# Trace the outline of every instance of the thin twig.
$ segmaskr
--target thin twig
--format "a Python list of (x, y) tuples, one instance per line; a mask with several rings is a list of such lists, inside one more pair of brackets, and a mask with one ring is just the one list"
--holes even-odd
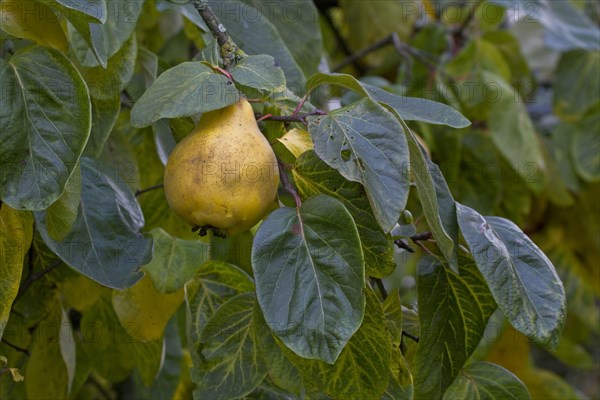
[(382, 297), (384, 300), (388, 297), (388, 293), (384, 283), (382, 279), (380, 278), (373, 278), (373, 280), (378, 288), (380, 292)]
[(292, 114), (292, 116), (297, 116), (302, 107), (305, 103), (307, 100), (310, 93), (306, 93), (300, 101), (296, 107)]
[(13, 344), (6, 339), (7, 338), (2, 338), (1, 341), (3, 343), (15, 350), (25, 354), (29, 357), (30, 355), (29, 351), (26, 349)]
[(413, 336), (415, 335), (410, 334), (405, 331), (402, 331), (402, 336), (404, 336), (416, 342), (417, 343), (419, 343), (419, 337)]
[(425, 252), (430, 255), (436, 258), (438, 257), (429, 249), (420, 241), (415, 241), (414, 243), (418, 246)]
[(269, 120), (287, 122), (293, 122), (302, 123), (307, 126), (306, 118), (309, 116), (320, 115), (325, 115), (326, 113), (320, 110), (318, 110), (311, 113), (304, 114), (293, 116), (295, 115), (285, 116), (280, 116), (269, 114), (262, 115), (260, 114), (255, 114), (257, 122), (265, 120)]
[(281, 182), (283, 186), (293, 197), (295, 201), (297, 210), (301, 207), (301, 200), (300, 196), (296, 190), (293, 186), (289, 181), (283, 164), (279, 159), (278, 161), (279, 173)]
[(333, 68), (332, 69), (333, 72), (336, 72), (347, 66), (347, 65), (355, 63), (358, 59), (362, 58), (372, 52), (382, 48), (392, 43), (392, 39), (390, 35), (375, 42), (361, 50), (352, 54), (345, 59)]
[(62, 260), (59, 260), (47, 268), (40, 271), (36, 273), (32, 273), (28, 276), (23, 284), (20, 288), (13, 302), (13, 306), (17, 302), (24, 293), (28, 290), (31, 285), (62, 264)]
[[(331, 27), (333, 33), (336, 41), (345, 55), (347, 56), (351, 56), (352, 52), (351, 50), (335, 25), (331, 17), (330, 13), (325, 10), (321, 14)], [(365, 71), (363, 67), (358, 63), (356, 58), (355, 60), (351, 61), (353, 65), (362, 76)]]
[(136, 197), (147, 192), (154, 190), (159, 189), (164, 187), (164, 184), (157, 184), (144, 189), (138, 190), (134, 193), (135, 197)]
[(403, 249), (409, 252), (410, 253), (415, 253), (415, 249), (410, 246), (404, 239), (396, 239), (394, 242), (394, 243), (398, 248)]
[(418, 241), (423, 241), (431, 239), (433, 235), (432, 236), (432, 232), (428, 231), (426, 232), (424, 232), (416, 234), (410, 237), (411, 240), (415, 242)]
[(224, 69), (228, 69), (236, 61), (236, 57), (240, 51), (229, 35), (227, 33), (226, 29), (223, 24), (221, 24), (217, 16), (209, 5), (207, 0), (193, 0), (193, 4), (196, 9), (208, 27), (212, 34), (216, 39), (221, 51), (221, 56), (223, 60)]
[[(398, 248), (403, 249), (409, 252), (410, 253), (415, 253), (415, 249), (409, 245), (405, 239), (397, 239), (393, 242)], [(432, 233), (428, 231), (416, 234), (410, 237), (410, 238), (413, 242), (424, 241), (428, 240), (432, 238)]]
[(437, 71), (437, 66), (432, 55), (428, 53), (402, 42), (396, 32), (390, 33), (390, 35), (375, 42), (363, 49), (353, 54), (332, 69), (333, 72), (338, 71), (354, 61), (363, 57), (374, 51), (382, 48), (388, 45), (393, 45), (396, 51), (402, 56), (406, 58), (412, 57), (424, 65), (432, 71)]

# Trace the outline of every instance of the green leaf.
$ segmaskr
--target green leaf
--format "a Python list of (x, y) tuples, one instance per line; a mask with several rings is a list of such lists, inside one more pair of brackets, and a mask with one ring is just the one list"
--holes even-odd
[(419, 317), (421, 332), (414, 363), (415, 399), (432, 399), (440, 397), (458, 374), (481, 340), (489, 318), (496, 308), (494, 300), (486, 286), (485, 282), (472, 261), (463, 258), (459, 259), (459, 275), (429, 256), (420, 259), (417, 269), (417, 278)]
[(157, 290), (161, 293), (172, 293), (184, 287), (185, 283), (191, 279), (198, 268), (208, 259), (210, 246), (198, 240), (196, 241), (178, 239), (173, 237), (160, 228), (152, 229), (154, 248), (154, 256), (151, 262), (143, 267), (150, 274)]
[(89, 139), (84, 150), (83, 155), (93, 158), (98, 158), (101, 153), (106, 142), (115, 124), (120, 111), (121, 103), (119, 94), (114, 97), (106, 100), (101, 100), (91, 97), (92, 115), (92, 125)]
[(0, 209), (0, 339), (2, 336), (8, 320), (12, 305), (19, 288), (23, 267), (24, 258), (31, 245), (33, 232), (33, 221), (30, 213), (15, 210), (3, 204)]
[(142, 10), (144, 0), (133, 0), (125, 2), (118, 0), (106, 0), (106, 20), (103, 24), (90, 23), (80, 18), (69, 18), (73, 27), (69, 27), (70, 42), (80, 63), (87, 67), (95, 67), (99, 65), (106, 68), (106, 61), (116, 54), (133, 33)]
[[(171, 10), (179, 12), (182, 15), (203, 31), (208, 32), (209, 30), (204, 21), (198, 12), (195, 8), (192, 2), (180, 2), (169, 0), (156, 0), (156, 8), (160, 11)], [(215, 6), (212, 3), (211, 6)]]
[(554, 373), (547, 370), (539, 369), (531, 369), (521, 373), (520, 375), (530, 392), (533, 399), (548, 400), (561, 400), (565, 399), (584, 400), (585, 398), (562, 378)]
[(262, 358), (258, 357), (258, 349), (257, 340), (253, 327), (255, 298), (254, 293), (243, 293), (234, 297), (222, 305), (206, 324), (201, 337), (201, 351), (203, 359), (202, 366), (192, 369), (192, 379), (197, 385), (194, 394), (194, 399), (206, 399), (223, 400), (241, 397), (251, 392), (264, 378), (266, 374), (266, 369)]
[(119, 96), (126, 86), (133, 74), (137, 53), (137, 42), (135, 32), (123, 45), (120, 50), (109, 59), (106, 68), (101, 66), (91, 67), (80, 67), (80, 71), (88, 87), (91, 98), (107, 101)]
[(82, 158), (82, 185), (81, 196), (77, 218), (71, 230), (62, 241), (55, 241), (49, 235), (47, 223), (47, 212), (35, 212), (35, 217), (37, 228), (47, 246), (71, 267), (99, 283), (112, 288), (122, 289), (132, 285), (141, 278), (140, 267), (149, 262), (152, 256), (152, 240), (143, 236), (140, 232), (144, 222), (140, 208), (132, 192), (118, 177), (112, 178), (94, 161), (87, 158)]
[[(520, 93), (523, 98), (528, 98), (536, 88), (535, 81), (529, 66), (523, 54), (520, 43), (517, 38), (511, 31), (504, 30), (486, 32), (482, 37), (487, 42), (491, 43), (502, 55), (510, 70), (511, 81), (509, 81), (514, 88)], [(486, 7), (489, 7), (489, 3), (483, 3), (479, 8), (486, 13)]]
[(460, 373), (452, 384), (446, 391), (443, 398), (445, 400), (463, 399), (468, 400), (502, 400), (506, 399), (525, 400), (531, 399), (528, 389), (523, 382), (509, 371), (496, 364), (484, 362), (480, 362), (469, 365), (462, 369)]
[(90, 128), (90, 103), (87, 87), (76, 69), (66, 57), (56, 50), (41, 46), (33, 46), (16, 53), (8, 63), (0, 58), (0, 84), (4, 90), (0, 105), (0, 157), (4, 171), (0, 177), (0, 196), (3, 202), (14, 208), (36, 210), (45, 209), (59, 197), (73, 172), (89, 136)]
[(46, 215), (48, 234), (53, 240), (60, 241), (71, 231), (72, 227), (76, 220), (78, 213), (82, 185), (81, 170), (78, 163), (76, 169), (67, 183), (65, 190), (59, 199), (46, 209)]
[(600, 180), (600, 104), (599, 101), (583, 118), (574, 128), (570, 133), (573, 136), (571, 148), (571, 158), (580, 177), (590, 182), (596, 182)]
[(84, 346), (94, 369), (99, 375), (113, 383), (120, 382), (127, 378), (137, 365), (143, 375), (150, 375), (150, 371), (157, 375), (162, 356), (162, 341), (154, 341), (146, 343), (142, 343), (131, 337), (121, 325), (110, 301), (110, 292), (106, 291), (103, 297), (84, 313), (81, 322), (81, 333), (84, 339)]
[(260, 55), (252, 56), (244, 56), (235, 66), (230, 72), (236, 83), (249, 87), (257, 89), (262, 92), (271, 93), (280, 92), (286, 89), (285, 81), (285, 77), (282, 69), (276, 62), (274, 58), (268, 55)]
[(598, 94), (600, 91), (600, 52), (594, 51), (575, 50), (562, 54), (555, 72), (556, 78), (555, 83), (553, 104), (555, 113), (561, 118), (568, 121), (575, 121), (580, 118), (594, 106), (598, 101)]
[(551, 354), (566, 365), (581, 370), (593, 370), (595, 365), (593, 357), (583, 345), (578, 343), (566, 336), (562, 335), (556, 349)]
[(263, 3), (252, 0), (243, 0), (244, 2), (253, 6), (260, 10), (277, 29), (281, 37), (297, 63), (306, 76), (315, 73), (323, 55), (321, 32), (319, 24), (319, 12), (313, 1), (279, 0), (273, 3)]
[(434, 163), (430, 161), (414, 135), (406, 125), (405, 132), (410, 153), (412, 175), (414, 179), (419, 195), (419, 199), (428, 225), (442, 253), (456, 272), (457, 270), (456, 258), (458, 241), (458, 230), (456, 226), (456, 213), (451, 194), (440, 170)]
[(257, 303), (255, 310), (253, 323), (259, 351), (260, 355), (263, 359), (268, 373), (268, 377), (279, 387), (298, 396), (302, 391), (302, 381), (299, 370), (292, 364), (283, 351), (284, 345), (276, 339), (271, 330), (266, 323), (262, 312)]
[(54, 14), (52, 10), (40, 2), (16, 0), (4, 0), (0, 5), (0, 19), (2, 22), (2, 30), (13, 36), (30, 40), (38, 44), (45, 45), (66, 53), (68, 47), (66, 37), (60, 25), (58, 17)]
[(455, 128), (463, 128), (470, 125), (470, 121), (453, 108), (442, 103), (429, 100), (423, 98), (400, 96), (393, 94), (375, 86), (364, 83), (362, 85), (373, 100), (383, 103), (395, 109), (396, 111), (404, 121), (418, 121), (433, 124), (446, 125)]
[(37, 0), (59, 11), (69, 19), (81, 19), (102, 24), (106, 22), (107, 16), (107, 6), (105, 0), (86, 0), (85, 2), (81, 2), (69, 0)]
[(72, 385), (75, 371), (75, 345), (71, 325), (68, 318), (62, 309), (59, 302), (55, 300), (51, 312), (40, 324), (37, 330), (36, 340), (34, 340), (30, 352), (31, 352), (24, 375), (26, 375), (25, 386), (28, 399), (66, 398)]
[(129, 82), (125, 90), (129, 96), (134, 102), (139, 100), (139, 99), (147, 89), (156, 79), (158, 71), (158, 59), (157, 55), (143, 47), (138, 47), (138, 50), (136, 62), (134, 69), (134, 73)]
[(598, 41), (598, 36), (600, 33), (598, 26), (591, 20), (586, 15), (583, 11), (578, 10), (571, 2), (539, 0), (492, 0), (492, 1), (510, 8), (517, 8), (517, 10), (526, 10), (522, 14), (526, 15), (524, 22), (528, 23), (539, 22), (546, 28), (545, 37), (546, 45), (557, 50), (563, 51), (580, 48), (589, 50), (600, 49), (600, 45)]
[(545, 187), (545, 162), (542, 153), (540, 143), (524, 103), (518, 93), (514, 93), (514, 89), (499, 77), (489, 73), (484, 73), (484, 84), (494, 85), (497, 91), (498, 101), (488, 103), (491, 105), (487, 121), (491, 137), (497, 148), (516, 172), (521, 175), (530, 188), (535, 191), (539, 191)]
[[(339, 2), (342, 13), (342, 33), (353, 51), (358, 51), (370, 45), (374, 42), (387, 36), (392, 32), (396, 32), (399, 36), (401, 40), (408, 39), (417, 14), (411, 10), (410, 3), (390, 2), (366, 1), (343, 0)], [(382, 63), (384, 56), (380, 54), (372, 54), (370, 58), (374, 64)]]
[(391, 357), (390, 375), (389, 384), (380, 400), (413, 400), (414, 396), (414, 390), (412, 376), (408, 365), (399, 347), (394, 346), (392, 350)]
[(478, 38), (476, 38), (471, 41), (446, 65), (446, 69), (449, 74), (458, 78), (465, 87), (459, 89), (459, 94), (463, 100), (467, 103), (489, 102), (495, 100), (492, 95), (486, 96), (487, 92), (486, 88), (479, 85), (473, 85), (473, 82), (463, 80), (465, 75), (472, 73), (478, 77), (483, 71), (498, 76), (505, 81), (511, 81), (511, 70), (503, 55), (494, 43)]
[(403, 316), (399, 292), (397, 287), (387, 296), (382, 305), (383, 311), (386, 322), (387, 328), (391, 336), (392, 342), (393, 344), (398, 345), (401, 343), (402, 333)]
[(195, 344), (198, 341), (207, 322), (222, 303), (240, 293), (246, 292), (254, 290), (254, 285), (250, 277), (243, 271), (234, 265), (219, 261), (208, 261), (201, 265), (193, 279), (186, 283), (185, 291), (189, 325), (191, 330), (188, 335), (188, 340)]
[[(154, 139), (159, 158), (163, 165), (167, 164), (169, 155), (176, 145), (177, 143), (174, 137), (173, 129), (168, 119), (160, 119), (152, 125), (152, 130), (154, 135)], [(193, 129), (193, 123), (192, 126)]]
[(246, 3), (238, 0), (229, 0), (225, 3), (211, 4), (221, 23), (227, 28), (227, 32), (236, 44), (248, 54), (267, 54), (273, 56), (285, 73), (288, 88), (297, 94), (302, 93), (306, 78), (294, 56), (271, 21), (273, 12), (269, 12), (270, 7), (261, 8), (261, 3), (253, 2)]
[(302, 375), (304, 384), (310, 389), (323, 392), (335, 399), (353, 400), (376, 399), (380, 398), (388, 385), (390, 374), (390, 367), (392, 343), (389, 334), (386, 329), (386, 323), (383, 317), (381, 306), (375, 294), (367, 289), (364, 320), (361, 326), (350, 340), (333, 365), (317, 360), (307, 360), (291, 354), (290, 359)]
[(260, 227), (255, 237), (252, 252), (252, 263), (256, 284), (258, 301), (269, 326), (285, 345), (302, 357), (333, 363), (360, 325), (363, 318), (364, 306), (364, 263), (357, 230), (352, 217), (340, 201), (324, 195), (320, 195), (306, 200), (299, 209), (281, 208), (270, 214)]
[(353, 91), (365, 97), (369, 97), (369, 93), (365, 89), (364, 85), (351, 75), (336, 73), (323, 73), (319, 72), (311, 76), (306, 82), (306, 92), (310, 93), (316, 88), (321, 85), (330, 85), (343, 87)]
[(251, 275), (252, 273), (251, 254), (254, 235), (250, 230), (227, 238), (221, 238), (213, 236), (210, 240), (210, 255), (212, 260), (221, 261), (235, 265), (247, 273)]
[(354, 219), (359, 235), (365, 262), (366, 275), (376, 277), (385, 277), (392, 273), (395, 267), (394, 254), (394, 246), (389, 236), (384, 233), (377, 223), (371, 209), (363, 187), (358, 183), (347, 181), (334, 169), (330, 167), (312, 151), (307, 151), (297, 159), (295, 167), (292, 171), (295, 183), (301, 195), (306, 198), (319, 194), (323, 194), (333, 197), (342, 202)]
[(554, 245), (546, 250), (549, 258), (556, 267), (558, 273), (564, 285), (567, 298), (567, 315), (578, 318), (581, 324), (592, 331), (598, 331), (600, 327), (600, 316), (596, 311), (596, 303), (597, 297), (595, 287), (596, 285), (595, 280), (572, 248), (564, 246), (558, 246)]
[(91, 23), (84, 18), (75, 17), (69, 20), (67, 24), (67, 30), (69, 38), (69, 42), (75, 53), (80, 55), (78, 57), (80, 63), (92, 67), (100, 65), (106, 69), (108, 57), (106, 45), (101, 24)]
[(173, 398), (181, 375), (188, 373), (183, 367), (183, 358), (184, 356), (176, 318), (172, 318), (169, 322), (165, 331), (165, 350), (164, 361), (160, 367), (158, 374), (149, 386), (136, 385), (136, 398), (147, 399), (160, 400)]
[(472, 254), (498, 305), (513, 326), (525, 335), (540, 344), (552, 348), (557, 345), (565, 317), (565, 296), (562, 284), (551, 262), (537, 246), (511, 221), (497, 217), (483, 217), (473, 209), (457, 203), (458, 222), (462, 233)]
[(391, 113), (368, 97), (344, 107), (336, 110), (327, 115), (308, 118), (308, 128), (314, 143), (316, 154), (329, 165), (337, 170), (348, 180), (362, 183), (365, 188), (371, 207), (378, 222), (385, 232), (391, 231), (405, 206), (409, 190), (408, 168), (409, 160), (408, 148), (402, 127)]
[(199, 62), (185, 62), (168, 70), (159, 76), (133, 107), (131, 114), (131, 122), (134, 127), (145, 127), (163, 118), (172, 118), (189, 116), (222, 108), (239, 101), (239, 93), (225, 75), (215, 72), (207, 66)]
[[(131, 343), (131, 357), (133, 358), (136, 368), (137, 376), (140, 376), (143, 385), (147, 387), (151, 385), (155, 380), (158, 374), (164, 359), (164, 340), (159, 339), (145, 343), (137, 342)], [(134, 339), (127, 339), (131, 342)]]

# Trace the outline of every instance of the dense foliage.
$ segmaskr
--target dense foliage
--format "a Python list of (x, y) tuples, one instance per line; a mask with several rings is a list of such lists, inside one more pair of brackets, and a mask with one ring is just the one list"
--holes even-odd
[[(501, 0), (457, 2), (443, 0), (333, 1), (42, 0), (4, 0), (0, 1), (0, 44), (0, 397), (4, 399), (37, 398), (358, 399), (570, 399), (597, 396), (600, 276), (600, 38), (598, 5), (592, 1)], [(164, 167), (175, 144), (192, 131), (201, 114), (233, 105), (243, 97), (251, 100), (259, 125), (281, 163), (279, 199), (259, 226), (232, 237), (200, 236), (170, 210), (162, 189)]]

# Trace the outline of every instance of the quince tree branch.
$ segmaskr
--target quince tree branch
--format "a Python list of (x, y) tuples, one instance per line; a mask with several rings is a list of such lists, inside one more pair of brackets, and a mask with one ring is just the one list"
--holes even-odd
[(193, 0), (193, 4), (196, 9), (208, 27), (214, 37), (215, 37), (220, 48), (221, 57), (223, 61), (224, 68), (227, 69), (234, 64), (238, 57), (243, 56), (243, 52), (238, 47), (228, 34), (225, 27), (220, 21), (210, 6), (208, 0)]

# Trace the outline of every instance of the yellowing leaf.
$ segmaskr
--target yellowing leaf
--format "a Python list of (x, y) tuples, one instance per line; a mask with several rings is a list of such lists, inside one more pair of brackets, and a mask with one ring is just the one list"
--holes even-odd
[(3, 203), (0, 210), (0, 336), (1, 338), (9, 316), (10, 309), (18, 290), (21, 277), (24, 257), (31, 245), (33, 230), (32, 214), (12, 209)]
[(25, 388), (28, 399), (61, 399), (67, 397), (74, 376), (75, 348), (71, 326), (67, 317), (61, 307), (57, 297), (55, 296), (52, 309), (47, 317), (41, 322), (30, 350), (31, 354), (28, 360), (25, 371)]
[(65, 34), (60, 26), (58, 17), (51, 9), (43, 4), (36, 1), (26, 0), (5, 0), (0, 5), (0, 19), (2, 22), (2, 30), (12, 35), (17, 37), (31, 40), (37, 43), (49, 46), (63, 52), (67, 52), (68, 46)]
[(308, 132), (304, 130), (296, 128), (293, 128), (286, 133), (283, 137), (276, 139), (279, 141), (297, 158), (298, 157), (305, 152), (314, 148), (313, 143)]
[(155, 288), (150, 277), (147, 273), (138, 283), (132, 287), (123, 291), (114, 291), (112, 300), (114, 309), (122, 325), (130, 336), (144, 342), (159, 339), (161, 338), (167, 322), (183, 301), (183, 289), (171, 294), (166, 295), (160, 294)]
[(79, 276), (66, 280), (61, 283), (61, 287), (62, 301), (65, 309), (74, 309), (82, 312), (88, 309), (96, 303), (100, 297), (103, 291), (107, 289), (83, 275), (77, 275)]

